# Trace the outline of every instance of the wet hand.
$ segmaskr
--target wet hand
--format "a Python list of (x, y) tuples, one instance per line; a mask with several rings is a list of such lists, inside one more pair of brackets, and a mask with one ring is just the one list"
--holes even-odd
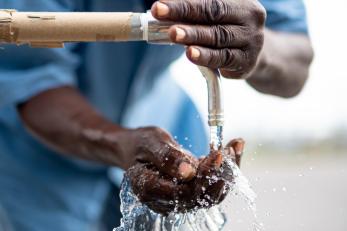
[(156, 127), (146, 127), (128, 131), (123, 134), (123, 143), (127, 143), (122, 147), (124, 155), (122, 163), (124, 164), (123, 169), (127, 169), (136, 164), (137, 163), (144, 164), (149, 164), (157, 169), (162, 174), (164, 174), (182, 181), (187, 181), (192, 179), (196, 174), (198, 162), (190, 153), (180, 147), (178, 143), (164, 130)]
[[(207, 157), (199, 160), (196, 176), (190, 181), (183, 181), (165, 174), (158, 170), (153, 164), (147, 163), (139, 163), (127, 171), (127, 176), (130, 178), (133, 190), (141, 202), (145, 204), (154, 211), (165, 215), (171, 212), (184, 212), (193, 210), (199, 208), (208, 208), (221, 202), (226, 196), (229, 191), (229, 182), (233, 181), (232, 172), (227, 170), (221, 171), (223, 164), (223, 160), (221, 151), (212, 151)], [(245, 142), (241, 139), (237, 139), (230, 142), (225, 150), (226, 154), (229, 155), (239, 166)]]
[(170, 28), (169, 33), (171, 40), (175, 43), (182, 44), (187, 46), (187, 57), (195, 64), (220, 70), (223, 76), (230, 78), (246, 78), (256, 66), (258, 58), (264, 42), (264, 28), (266, 16), (266, 12), (263, 6), (256, 0), (161, 0), (152, 5), (152, 14), (159, 20), (166, 20), (178, 23)]

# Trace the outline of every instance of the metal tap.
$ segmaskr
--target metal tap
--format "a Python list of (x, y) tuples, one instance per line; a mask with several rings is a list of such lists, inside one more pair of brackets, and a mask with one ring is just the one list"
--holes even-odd
[(224, 107), (222, 98), (222, 94), (221, 79), (219, 71), (209, 68), (201, 66), (199, 66), (200, 71), (205, 78), (207, 83), (208, 95), (208, 120), (209, 126), (215, 126), (222, 127), (224, 124)]

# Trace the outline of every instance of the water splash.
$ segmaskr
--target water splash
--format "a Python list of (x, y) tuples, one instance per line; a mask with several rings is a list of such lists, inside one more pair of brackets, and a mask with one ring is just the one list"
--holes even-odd
[[(223, 154), (224, 163), (222, 167), (225, 174), (224, 175), (225, 180), (229, 183), (231, 178), (233, 180), (229, 184), (231, 190), (230, 194), (236, 196), (240, 196), (246, 203), (248, 207), (252, 212), (254, 217), (253, 228), (254, 231), (260, 231), (264, 230), (263, 225), (258, 220), (256, 203), (257, 195), (254, 190), (253, 190), (249, 181), (243, 174), (240, 169), (234, 161), (228, 156)], [(221, 148), (223, 144), (223, 126), (210, 126), (210, 142), (215, 150)]]
[(256, 231), (263, 231), (264, 229), (263, 224), (259, 222), (257, 215), (257, 208), (256, 203), (257, 195), (254, 190), (253, 190), (249, 181), (243, 174), (240, 169), (231, 159), (232, 158), (225, 157), (225, 162), (224, 164), (228, 166), (226, 167), (232, 169), (232, 173), (234, 178), (232, 184), (232, 188), (231, 192), (229, 196), (238, 196), (245, 201), (248, 207), (251, 211), (252, 212), (254, 217), (253, 226), (253, 230)]
[[(227, 221), (226, 213), (224, 213), (221, 206), (217, 205), (209, 209), (201, 209), (184, 214), (173, 213), (166, 217), (151, 210), (145, 205), (140, 203), (132, 191), (129, 179), (125, 178), (122, 184), (120, 196), (121, 198), (121, 210), (123, 217), (121, 220), (121, 226), (112, 231), (221, 231), (224, 227)], [(221, 174), (228, 180), (233, 179), (229, 184), (231, 192), (228, 196), (236, 195), (241, 197), (247, 204), (249, 208), (254, 214), (254, 218), (253, 231), (262, 231), (263, 229), (262, 225), (257, 221), (256, 210), (256, 205), (255, 201), (257, 196), (251, 187), (249, 181), (242, 173), (236, 164), (228, 156), (224, 156), (224, 162), (222, 168), (225, 174)], [(211, 146), (217, 150), (222, 147), (222, 143), (223, 139), (222, 134), (222, 127), (216, 126), (212, 126), (210, 132)], [(210, 181), (218, 180), (212, 177)]]
[(202, 209), (192, 212), (184, 214), (179, 214), (171, 213), (169, 216), (165, 217), (152, 211), (145, 205), (140, 203), (132, 191), (129, 179), (125, 178), (123, 181), (120, 195), (121, 199), (121, 211), (123, 216), (120, 227), (114, 229), (113, 231), (184, 231), (219, 231), (225, 226), (226, 218), (219, 206), (208, 209)]

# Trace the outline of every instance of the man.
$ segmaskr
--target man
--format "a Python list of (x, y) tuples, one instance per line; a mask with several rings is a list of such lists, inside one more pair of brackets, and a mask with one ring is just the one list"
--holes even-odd
[[(183, 46), (156, 46), (143, 43), (125, 43), (121, 44), (82, 44), (68, 45), (66, 49), (31, 49), (27, 47), (4, 47), (0, 55), (0, 204), (14, 230), (92, 230), (100, 221), (103, 208), (111, 187), (110, 178), (118, 182), (122, 175), (113, 170), (111, 175), (108, 166), (118, 167), (125, 170), (139, 162), (150, 163), (162, 172), (183, 182), (194, 178), (197, 172), (197, 160), (179, 147), (178, 142), (193, 153), (199, 155), (208, 153), (207, 140), (204, 130), (204, 122), (199, 119), (197, 110), (188, 97), (168, 75), (166, 67), (182, 53)], [(308, 36), (304, 7), (301, 0), (203, 0), (163, 0), (159, 2), (135, 0), (124, 1), (112, 0), (88, 0), (84, 1), (52, 0), (19, 0), (15, 1), (0, 1), (0, 7), (28, 11), (144, 11), (152, 6), (152, 14), (158, 19), (178, 22), (170, 30), (170, 36), (173, 42), (186, 46), (187, 56), (193, 63), (219, 69), (225, 78), (245, 79), (254, 88), (263, 93), (286, 97), (292, 97), (299, 93), (307, 79), (309, 66), (313, 56)], [(240, 152), (232, 141), (233, 152)], [(137, 168), (140, 173), (147, 169)], [(265, 25), (266, 14), (263, 5), (267, 12), (267, 20)]]

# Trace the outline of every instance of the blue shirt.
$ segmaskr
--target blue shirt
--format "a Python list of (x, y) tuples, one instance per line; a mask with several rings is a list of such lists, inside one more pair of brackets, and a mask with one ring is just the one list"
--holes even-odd
[[(8, 221), (17, 230), (62, 230), (67, 231), (90, 230), (99, 218), (103, 203), (109, 190), (108, 169), (104, 166), (64, 156), (56, 153), (40, 143), (25, 130), (16, 110), (15, 106), (48, 89), (69, 85), (77, 87), (93, 105), (109, 119), (124, 126), (131, 127), (154, 125), (168, 130), (186, 148), (198, 155), (207, 153), (207, 140), (205, 124), (191, 100), (169, 75), (167, 67), (182, 54), (183, 49), (178, 46), (161, 46), (149, 45), (143, 42), (130, 42), (128, 43), (70, 44), (64, 49), (31, 49), (25, 46), (20, 47), (6, 46), (0, 50), (0, 211), (7, 214)], [(128, 11), (145, 12), (144, 2), (140, 0), (73, 0), (0, 0), (0, 7), (6, 9), (16, 9), (20, 11)], [(268, 27), (281, 31), (307, 33), (305, 10), (301, 0), (263, 0), (262, 2), (268, 11)], [(113, 170), (116, 179), (121, 178), (119, 172)]]

